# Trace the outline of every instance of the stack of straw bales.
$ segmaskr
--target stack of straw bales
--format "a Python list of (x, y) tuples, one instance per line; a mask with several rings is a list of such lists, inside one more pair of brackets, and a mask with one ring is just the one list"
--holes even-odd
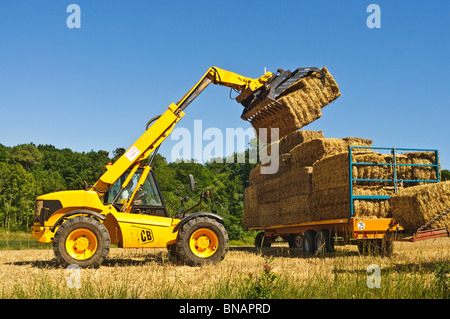
[[(247, 228), (275, 226), (330, 219), (347, 218), (350, 213), (349, 156), (348, 146), (372, 147), (372, 141), (360, 138), (324, 138), (322, 131), (317, 132), (301, 130), (285, 136), (277, 142), (280, 150), (279, 169), (275, 174), (261, 174), (261, 166), (255, 167), (250, 173), (249, 180), (251, 186), (245, 190), (245, 205), (243, 217), (243, 223)], [(393, 216), (390, 200), (354, 200), (354, 216), (368, 218), (385, 218)], [(392, 182), (374, 181), (355, 182), (353, 189), (353, 195), (394, 195), (394, 188)], [(365, 179), (391, 179), (393, 175), (393, 166), (365, 166), (353, 165), (352, 170), (352, 178)], [(392, 155), (378, 153), (369, 148), (352, 150), (353, 162), (366, 163), (392, 163)], [(432, 180), (436, 179), (436, 172), (430, 168), (397, 166), (397, 178), (416, 180), (421, 179)], [(396, 155), (397, 163), (422, 164), (435, 164), (434, 153), (423, 152)], [(405, 188), (418, 183), (404, 183)]]
[(340, 96), (339, 88), (334, 78), (324, 66), (321, 70), (324, 74), (326, 79), (324, 88), (322, 76), (317, 71), (308, 76), (304, 77), (291, 85), (278, 95), (275, 99), (281, 104), (280, 109), (276, 113), (263, 118), (257, 118), (252, 121), (252, 126), (255, 128), (257, 137), (259, 133), (259, 128), (267, 128), (269, 138), (266, 140), (270, 140), (270, 128), (278, 128), (280, 137), (285, 136), (320, 118), (323, 115), (321, 109), (335, 100)]

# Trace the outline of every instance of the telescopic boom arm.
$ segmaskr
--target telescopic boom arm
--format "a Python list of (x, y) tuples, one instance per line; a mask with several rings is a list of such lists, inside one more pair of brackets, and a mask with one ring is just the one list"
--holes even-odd
[[(112, 165), (107, 166), (107, 170), (99, 179), (91, 189), (96, 191), (100, 197), (115, 182), (130, 168), (135, 171), (143, 160), (147, 159), (171, 133), (176, 123), (178, 123), (185, 114), (184, 111), (189, 104), (211, 83), (224, 86), (229, 87), (241, 92), (239, 97), (243, 99), (257, 89), (263, 86), (273, 75), (270, 71), (266, 73), (258, 79), (253, 79), (242, 76), (238, 74), (215, 67), (211, 67), (203, 76), (176, 104), (172, 103), (164, 113), (158, 117), (154, 118), (154, 121), (149, 127), (150, 121), (147, 125), (147, 129), (139, 139)], [(127, 185), (129, 180), (128, 178), (122, 186), (124, 189)]]

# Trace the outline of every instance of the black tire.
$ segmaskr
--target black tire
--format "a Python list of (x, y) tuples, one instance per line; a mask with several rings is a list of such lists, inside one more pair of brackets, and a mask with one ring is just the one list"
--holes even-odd
[(167, 249), (169, 254), (169, 260), (176, 262), (178, 262), (179, 261), (177, 249), (177, 244), (169, 244), (171, 245), (167, 245)]
[(271, 247), (271, 242), (269, 242), (265, 236), (264, 232), (260, 232), (256, 235), (254, 243), (256, 248), (259, 249), (263, 247)]
[(288, 239), (288, 243), (290, 248), (302, 248), (303, 246), (303, 234), (290, 234)]
[[(91, 217), (83, 216), (78, 216), (70, 219), (62, 224), (57, 231), (53, 240), (53, 248), (58, 264), (66, 267), (72, 264), (77, 265), (82, 268), (93, 267), (99, 267), (107, 256), (109, 252), (110, 244), (110, 236), (105, 226), (99, 221)], [(95, 252), (87, 254), (89, 257), (85, 259), (82, 255), (73, 255), (75, 251), (82, 251), (75, 248), (76, 244), (71, 248), (69, 243), (77, 236), (88, 239), (83, 241), (88, 243), (90, 246), (95, 247)], [(83, 232), (89, 236), (82, 236)], [(76, 236), (76, 232), (81, 233)], [(67, 248), (69, 244), (69, 252)]]
[(304, 252), (308, 254), (314, 254), (316, 249), (315, 244), (315, 238), (316, 232), (313, 230), (308, 230), (304, 233), (303, 240), (303, 245), (302, 247)]
[(314, 252), (318, 255), (322, 255), (322, 257), (325, 253), (329, 253), (334, 251), (334, 241), (332, 237), (332, 233), (328, 230), (327, 229), (323, 229), (319, 231), (318, 231), (315, 236), (315, 248), (316, 252)]
[[(179, 230), (176, 247), (176, 253), (180, 262), (190, 266), (199, 266), (206, 263), (215, 263), (223, 260), (228, 251), (229, 245), (229, 241), (228, 234), (224, 226), (216, 220), (208, 217), (198, 217), (189, 221)], [(201, 245), (200, 243), (198, 248), (195, 243), (199, 242), (204, 238)], [(204, 248), (203, 252), (200, 251)]]

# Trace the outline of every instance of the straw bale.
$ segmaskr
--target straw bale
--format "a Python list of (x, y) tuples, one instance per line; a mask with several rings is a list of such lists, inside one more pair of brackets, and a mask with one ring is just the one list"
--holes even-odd
[(262, 180), (261, 171), (260, 173), (261, 166), (259, 165), (250, 170), (249, 175), (249, 181), (250, 185), (255, 185), (259, 184)]
[(280, 201), (281, 213), (281, 220), (277, 221), (284, 225), (294, 224), (304, 222), (308, 222), (310, 219), (310, 212), (311, 214), (309, 195), (298, 195), (285, 198)]
[(265, 150), (267, 154), (271, 154), (271, 149), (273, 144), (278, 144), (279, 150), (279, 154), (283, 154), (288, 153), (296, 146), (302, 143), (315, 139), (320, 138), (324, 138), (323, 132), (321, 131), (298, 130), (293, 132), (266, 146), (267, 150)]
[(323, 86), (322, 77), (319, 73), (315, 72), (308, 76), (304, 77), (291, 85), (283, 92), (278, 95), (276, 99), (281, 105), (280, 109), (276, 112), (272, 112), (264, 118), (260, 117), (252, 121), (252, 126), (255, 128), (257, 137), (259, 133), (258, 129), (263, 127), (268, 128), (268, 134), (270, 134), (270, 128), (279, 128), (279, 136), (284, 136), (311, 123), (322, 116), (321, 109), (336, 99), (340, 96), (339, 88), (334, 78), (324, 66), (321, 70), (324, 72), (326, 79), (325, 87)]
[(261, 204), (278, 202), (280, 198), (280, 178), (275, 178), (261, 182), (258, 186), (257, 191), (257, 195), (258, 203)]
[[(391, 196), (390, 202), (392, 209), (392, 217), (407, 231), (414, 232), (420, 227), (428, 222), (445, 210), (450, 207), (450, 181), (433, 183), (406, 188), (399, 190), (396, 194)], [(450, 214), (448, 214), (430, 224), (431, 228), (450, 227)]]
[[(355, 200), (353, 209), (355, 217), (360, 218), (374, 219), (383, 218), (390, 218), (391, 212), (389, 200)], [(350, 214), (350, 202), (335, 205), (319, 207), (313, 209), (313, 214), (310, 221), (333, 219), (348, 218)]]
[[(279, 203), (268, 203), (264, 204), (261, 204), (259, 208), (259, 212), (260, 216), (259, 215), (258, 225), (259, 227), (268, 226), (279, 225), (282, 218), (281, 217), (281, 213), (282, 211), (280, 207)], [(258, 226), (253, 226), (256, 227)]]
[(258, 204), (258, 196), (257, 198), (258, 191), (257, 186), (250, 186), (246, 188), (245, 187), (244, 194), (245, 207), (250, 209), (257, 208)]
[[(319, 191), (313, 191), (311, 198), (311, 207), (314, 212), (314, 216), (321, 219), (347, 218), (350, 213), (350, 201), (349, 186), (327, 189)], [(354, 216), (358, 217), (373, 218), (382, 218), (389, 217), (391, 213), (388, 200), (380, 200), (354, 200)], [(356, 186), (353, 190), (353, 195), (391, 195), (394, 191), (392, 187), (372, 186)]]
[[(278, 128), (278, 133), (280, 137), (287, 135), (292, 132), (295, 131), (304, 126), (298, 121), (297, 116), (293, 109), (285, 105), (280, 104), (278, 110), (277, 108), (276, 113), (271, 112), (263, 117), (260, 116), (255, 118), (251, 121), (251, 124), (255, 130), (255, 134), (257, 138), (261, 139), (259, 129), (262, 128), (267, 128), (267, 141), (272, 140), (271, 132), (271, 128)], [(321, 111), (316, 108), (309, 111), (315, 111), (315, 113), (311, 112), (310, 117), (311, 122), (321, 117), (322, 115)]]
[[(273, 174), (261, 174), (260, 170), (261, 166), (256, 167), (250, 171), (250, 185), (255, 186), (259, 186), (259, 193), (261, 197), (266, 197), (263, 200), (272, 202), (279, 195), (273, 194), (274, 190), (280, 190), (292, 193), (292, 195), (283, 196), (286, 197), (301, 194), (309, 193), (311, 189), (312, 171), (312, 167), (299, 167), (291, 165), (288, 163), (289, 156), (280, 158), (280, 165), (278, 171)], [(287, 188), (295, 188), (293, 189), (286, 189)], [(287, 153), (282, 155), (288, 155)], [(288, 159), (285, 162), (284, 159)]]
[(288, 153), (296, 146), (305, 142), (309, 141), (313, 139), (321, 138), (325, 138), (322, 131), (320, 131), (298, 130), (280, 139), (280, 153)]
[[(373, 142), (373, 141), (369, 139), (360, 138), (356, 137), (347, 137), (342, 139), (345, 141), (346, 141), (349, 146), (354, 146), (371, 147)], [(354, 151), (358, 150), (359, 149), (355, 149)]]
[[(344, 186), (349, 187), (349, 154), (347, 152), (326, 157), (314, 163), (313, 168), (313, 175), (312, 179), (313, 189), (316, 191), (332, 188), (342, 187)], [(384, 166), (364, 166), (354, 165), (352, 168), (352, 172), (353, 178), (364, 179), (379, 179), (384, 178)], [(384, 159), (383, 155), (373, 152), (356, 154), (351, 157), (354, 162), (367, 163), (383, 163)], [(381, 184), (381, 182), (367, 182), (366, 185), (374, 185)]]
[(317, 161), (325, 157), (344, 152), (348, 151), (348, 146), (347, 142), (342, 139), (334, 138), (321, 138), (319, 139), (314, 139), (307, 142), (301, 144), (295, 147), (291, 151), (291, 161), (299, 166), (311, 166)]
[(278, 169), (275, 173), (271, 174), (261, 174), (261, 167), (271, 164), (262, 164), (257, 166), (250, 170), (249, 177), (249, 181), (250, 185), (257, 185), (262, 182), (276, 178), (280, 176), (284, 173), (288, 171), (293, 167), (290, 160), (291, 155), (288, 153), (279, 155), (279, 165)]
[[(349, 169), (348, 153), (342, 153), (326, 157), (313, 164), (313, 179), (312, 181), (314, 190), (321, 190), (329, 188), (334, 188), (349, 185), (349, 177), (348, 173)], [(393, 167), (386, 165), (379, 166), (359, 165), (353, 165), (352, 170), (353, 178), (360, 179), (393, 179)], [(436, 180), (436, 172), (434, 168), (430, 167), (397, 166), (397, 180), (405, 179), (412, 180)], [(364, 153), (357, 153), (352, 155), (353, 162), (364, 163), (392, 163), (392, 155), (388, 154), (382, 154), (372, 151)], [(397, 164), (433, 164), (434, 159), (428, 154), (421, 152), (396, 155), (396, 160)], [(392, 186), (393, 182), (371, 181), (365, 181), (363, 182), (358, 182), (358, 185), (379, 185)], [(405, 183), (404, 187), (416, 186), (418, 183), (412, 182), (410, 183)]]
[[(425, 167), (405, 166), (401, 165), (397, 167), (397, 180), (437, 180), (436, 168), (432, 167)], [(436, 164), (435, 152), (410, 152), (408, 153), (396, 155), (396, 164), (415, 164), (432, 165)], [(426, 182), (406, 182), (404, 186), (408, 187), (420, 185), (427, 184)], [(387, 154), (389, 155), (385, 155), (385, 162), (389, 163), (393, 163), (393, 158), (391, 154)], [(392, 179), (393, 173), (393, 166), (389, 166), (386, 172)], [(440, 162), (439, 165), (440, 170)]]
[(244, 208), (242, 218), (243, 225), (246, 227), (250, 227), (259, 223), (259, 207), (257, 197), (257, 186), (249, 186), (244, 191)]
[(311, 193), (312, 189), (312, 181), (313, 167), (299, 167), (286, 172), (279, 178), (279, 185), (280, 191), (279, 198), (282, 199), (293, 196), (300, 195), (307, 195)]

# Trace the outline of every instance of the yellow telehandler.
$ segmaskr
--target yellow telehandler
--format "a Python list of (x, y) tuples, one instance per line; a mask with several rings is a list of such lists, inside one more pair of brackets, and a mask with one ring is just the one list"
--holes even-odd
[[(64, 266), (73, 264), (83, 267), (99, 267), (108, 254), (111, 244), (124, 248), (167, 247), (169, 252), (176, 260), (192, 266), (221, 261), (227, 253), (229, 241), (227, 232), (222, 223), (223, 217), (210, 212), (188, 213), (198, 206), (204, 197), (209, 196), (209, 191), (201, 191), (200, 202), (183, 213), (179, 212), (175, 218), (169, 216), (151, 165), (153, 159), (160, 145), (185, 114), (183, 110), (211, 83), (225, 86), (240, 92), (236, 100), (244, 106), (243, 119), (255, 118), (260, 114), (266, 116), (269, 111), (268, 105), (273, 104), (276, 95), (294, 81), (313, 72), (321, 72), (316, 68), (300, 68), (292, 72), (279, 69), (277, 74), (268, 72), (255, 80), (212, 66), (196, 84), (176, 104), (172, 103), (162, 115), (155, 117), (148, 122), (144, 133), (114, 164), (106, 166), (106, 170), (96, 183), (90, 186), (85, 183), (85, 189), (55, 192), (39, 196), (36, 200), (34, 223), (31, 230), (32, 236), (40, 242), (53, 244), (53, 249), (58, 263)], [(195, 190), (195, 179), (190, 175), (191, 191)], [(144, 161), (150, 159), (149, 164), (144, 165)]]

